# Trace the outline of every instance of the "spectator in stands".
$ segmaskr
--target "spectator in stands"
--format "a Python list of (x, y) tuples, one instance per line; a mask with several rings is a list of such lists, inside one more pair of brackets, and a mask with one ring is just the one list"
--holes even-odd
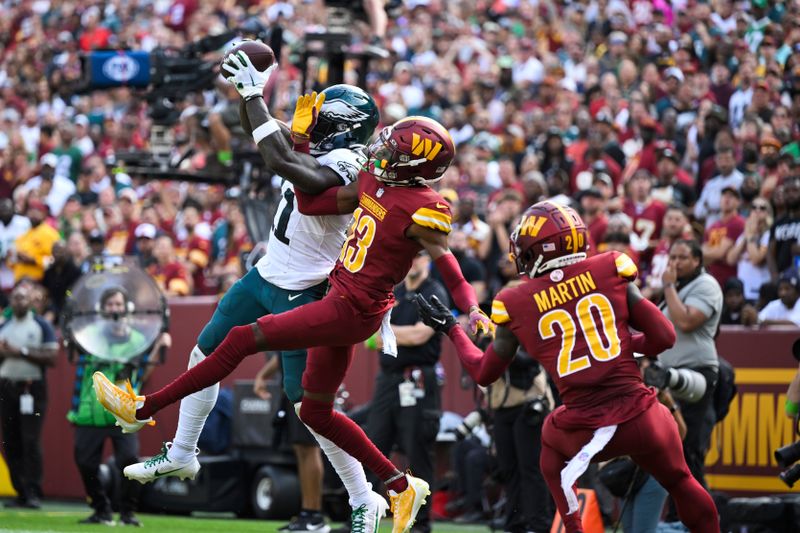
[(696, 196), (693, 185), (693, 179), (680, 166), (680, 156), (671, 148), (665, 148), (657, 154), (656, 181), (652, 191), (653, 198), (667, 205), (674, 204), (680, 204), (690, 208), (694, 204)]
[(135, 246), (140, 268), (148, 269), (157, 262), (153, 255), (154, 246), (157, 235), (157, 231), (156, 227), (149, 223), (144, 223), (138, 224), (134, 232), (136, 245)]
[(758, 197), (753, 201), (750, 213), (745, 221), (743, 233), (737, 238), (735, 243), (726, 254), (726, 260), (729, 265), (736, 265), (736, 277), (744, 283), (744, 299), (753, 304), (758, 298), (758, 292), (762, 284), (770, 281), (770, 275), (767, 263), (767, 255), (769, 248), (769, 237), (772, 224), (771, 207), (765, 198)]
[(723, 306), (720, 321), (720, 325), (754, 325), (756, 321), (752, 319), (753, 312), (757, 313), (754, 307), (750, 310), (751, 305), (746, 302), (744, 296), (744, 284), (737, 278), (728, 278), (723, 287)]
[(725, 147), (717, 151), (715, 158), (718, 174), (703, 186), (702, 192), (694, 208), (694, 214), (697, 219), (704, 220), (706, 229), (720, 218), (720, 205), (723, 189), (728, 187), (738, 191), (744, 178), (743, 174), (737, 169), (733, 149), (729, 147)]
[(12, 312), (11, 317), (0, 325), (0, 422), (2, 426), (4, 455), (9, 469), (12, 484), (17, 494), (16, 499), (6, 503), (5, 507), (37, 509), (41, 507), (42, 489), (42, 466), (41, 431), (47, 409), (47, 390), (45, 380), (45, 368), (54, 365), (57, 352), (57, 342), (52, 326), (32, 311), (31, 290), (24, 284), (16, 287), (11, 293), (10, 304)]
[(61, 240), (54, 244), (52, 250), (53, 261), (46, 270), (41, 284), (47, 291), (49, 303), (47, 312), (44, 316), (52, 323), (59, 323), (62, 310), (64, 306), (67, 294), (73, 284), (81, 275), (80, 269), (71, 256), (65, 242)]
[(779, 325), (787, 325), (800, 326), (800, 305), (798, 305), (798, 298), (800, 295), (800, 274), (796, 268), (792, 267), (782, 273), (779, 279), (777, 288), (778, 298), (768, 303), (762, 310), (758, 312), (758, 324), (762, 326)]
[(679, 239), (689, 238), (691, 233), (689, 224), (689, 220), (683, 207), (676, 205), (669, 205), (664, 216), (662, 236), (656, 245), (648, 268), (645, 272), (644, 279), (643, 295), (654, 302), (661, 299), (663, 287), (662, 282), (662, 276), (668, 265), (670, 248)]
[(721, 287), (728, 278), (736, 276), (737, 270), (735, 265), (727, 260), (728, 252), (733, 248), (736, 241), (744, 231), (745, 221), (738, 213), (738, 209), (741, 198), (738, 188), (726, 187), (721, 190), (720, 211), (720, 217), (708, 227), (705, 232), (702, 251), (705, 265), (708, 271), (718, 282)]
[[(782, 216), (777, 215), (774, 223), (770, 230), (769, 250), (767, 256), (767, 262), (772, 280), (776, 281), (779, 273), (784, 271), (794, 265), (795, 259), (800, 253), (800, 178), (793, 178), (783, 184), (782, 193), (785, 203), (786, 213)], [(779, 187), (776, 192), (780, 198), (781, 191)]]
[(155, 262), (148, 267), (148, 272), (156, 281), (166, 296), (185, 296), (191, 294), (191, 278), (186, 269), (177, 259), (174, 248), (173, 242), (171, 237), (167, 235), (163, 235), (156, 238), (152, 254)]
[(677, 337), (674, 346), (660, 355), (659, 359), (667, 368), (685, 368), (697, 372), (706, 383), (705, 392), (701, 398), (681, 399), (677, 398), (687, 427), (687, 433), (684, 442), (684, 454), (693, 476), (705, 486), (704, 463), (715, 418), (713, 403), (718, 374), (718, 358), (714, 340), (716, 336), (722, 308), (722, 291), (716, 280), (703, 269), (703, 250), (697, 241), (681, 239), (675, 242), (670, 250), (669, 263), (662, 277), (664, 299), (660, 306), (665, 315), (674, 324)]
[(30, 230), (31, 226), (30, 220), (26, 217), (15, 213), (14, 204), (10, 198), (2, 198), (0, 201), (0, 288), (3, 291), (10, 291), (14, 284), (14, 276), (12, 271), (9, 267), (13, 264), (16, 252), (15, 243), (18, 238)]
[(647, 169), (639, 168), (627, 184), (627, 193), (623, 206), (623, 212), (631, 219), (634, 241), (630, 244), (640, 255), (645, 264), (649, 262), (653, 250), (661, 233), (664, 216), (666, 212), (666, 205), (659, 201), (652, 198), (650, 194), (653, 182), (653, 177)]
[(16, 282), (24, 278), (29, 278), (35, 281), (42, 280), (46, 264), (51, 260), (52, 245), (60, 239), (59, 233), (51, 226), (45, 222), (47, 214), (47, 208), (40, 200), (29, 200), (26, 215), (30, 222), (31, 228), (16, 239), (15, 244), (15, 255), (11, 262), (14, 278)]
[(58, 157), (52, 153), (47, 153), (40, 158), (40, 174), (30, 179), (22, 186), (24, 191), (38, 191), (40, 198), (43, 198), (49, 209), (51, 215), (57, 217), (61, 212), (68, 198), (76, 191), (75, 184), (67, 177), (56, 172), (56, 167), (58, 163)]
[(469, 247), (477, 258), (482, 260), (487, 257), (490, 250), (492, 239), (491, 229), (489, 225), (479, 217), (475, 210), (477, 198), (477, 195), (471, 191), (467, 191), (460, 194), (457, 204), (456, 212), (457, 214), (453, 224), (453, 229), (459, 229), (464, 232), (467, 237)]

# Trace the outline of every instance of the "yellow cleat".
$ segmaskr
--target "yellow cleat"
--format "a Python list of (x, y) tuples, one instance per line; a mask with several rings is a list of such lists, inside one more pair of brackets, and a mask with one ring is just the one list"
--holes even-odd
[(393, 533), (408, 533), (414, 524), (417, 515), (420, 509), (426, 502), (426, 498), (430, 493), (429, 484), (423, 480), (407, 474), (408, 486), (406, 490), (396, 495), (390, 495), (390, 499), (391, 511), (393, 515)]
[(144, 396), (137, 396), (131, 386), (130, 381), (126, 381), (126, 390), (122, 389), (113, 383), (100, 371), (96, 371), (93, 375), (93, 385), (96, 396), (101, 405), (114, 416), (117, 421), (116, 425), (122, 428), (123, 433), (134, 433), (146, 425), (155, 425), (155, 421), (151, 418), (143, 421), (137, 420), (135, 416), (136, 411), (144, 402)]

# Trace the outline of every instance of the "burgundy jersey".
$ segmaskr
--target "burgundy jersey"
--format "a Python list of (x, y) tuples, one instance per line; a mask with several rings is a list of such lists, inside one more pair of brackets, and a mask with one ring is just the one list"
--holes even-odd
[(359, 205), (354, 212), (354, 219), (349, 236), (345, 242), (339, 258), (330, 277), (331, 283), (347, 295), (367, 314), (382, 313), (389, 309), (394, 303), (393, 289), (407, 274), (416, 255), (422, 248), (420, 244), (406, 236), (406, 231), (413, 223), (448, 234), (451, 229), (451, 215), (448, 203), (436, 192), (428, 187), (391, 187), (377, 180), (373, 175), (362, 171), (358, 177)]
[(631, 349), (631, 334), (628, 327), (627, 286), (637, 275), (636, 266), (627, 255), (617, 252), (607, 252), (526, 281), (520, 285), (500, 291), (492, 304), (492, 319), (496, 323), (510, 328), (527, 352), (536, 358), (554, 381), (564, 404), (554, 412), (554, 422), (559, 428), (590, 429), (621, 423), (633, 418), (649, 407), (655, 399), (655, 393), (645, 386)]
[[(734, 243), (743, 232), (745, 224), (745, 219), (741, 216), (737, 214), (725, 221), (719, 220), (714, 223), (705, 231), (704, 242), (712, 247), (719, 246), (723, 239), (729, 239)], [(717, 280), (720, 286), (724, 286), (727, 279), (737, 275), (737, 264), (729, 265), (726, 260), (722, 258), (709, 263), (707, 267), (708, 272)]]
[(623, 212), (632, 219), (632, 228), (638, 237), (638, 242), (634, 244), (634, 248), (641, 253), (642, 260), (649, 264), (653, 249), (661, 235), (663, 224), (663, 219), (666, 212), (666, 205), (658, 200), (652, 200), (643, 206), (635, 204), (632, 200), (626, 199), (623, 206)]

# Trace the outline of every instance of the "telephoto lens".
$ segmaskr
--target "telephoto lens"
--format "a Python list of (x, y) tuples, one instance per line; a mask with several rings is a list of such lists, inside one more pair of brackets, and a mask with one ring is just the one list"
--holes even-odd
[(796, 462), (800, 460), (800, 441), (796, 442), (778, 449), (774, 453), (776, 461), (783, 467), (788, 467)]
[(796, 463), (790, 468), (779, 474), (780, 479), (791, 489), (796, 481), (797, 482), (800, 477), (800, 463)]

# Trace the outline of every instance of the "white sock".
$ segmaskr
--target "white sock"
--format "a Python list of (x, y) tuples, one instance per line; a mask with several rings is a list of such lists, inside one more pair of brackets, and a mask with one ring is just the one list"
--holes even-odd
[[(178, 425), (172, 446), (168, 454), (169, 459), (180, 463), (187, 462), (196, 455), (196, 448), (199, 437), (208, 416), (215, 405), (219, 390), (219, 384), (215, 384), (209, 387), (185, 397), (181, 400), (180, 404)], [(206, 356), (196, 345), (190, 355), (188, 367), (190, 369), (200, 363)]]
[[(337, 473), (349, 495), (349, 503), (353, 509), (363, 504), (371, 504), (372, 485), (367, 480), (363, 467), (360, 462), (351, 456), (328, 439), (320, 435), (310, 428), (306, 426), (318, 442), (322, 450)], [(299, 416), (301, 401), (295, 404), (295, 409)]]

